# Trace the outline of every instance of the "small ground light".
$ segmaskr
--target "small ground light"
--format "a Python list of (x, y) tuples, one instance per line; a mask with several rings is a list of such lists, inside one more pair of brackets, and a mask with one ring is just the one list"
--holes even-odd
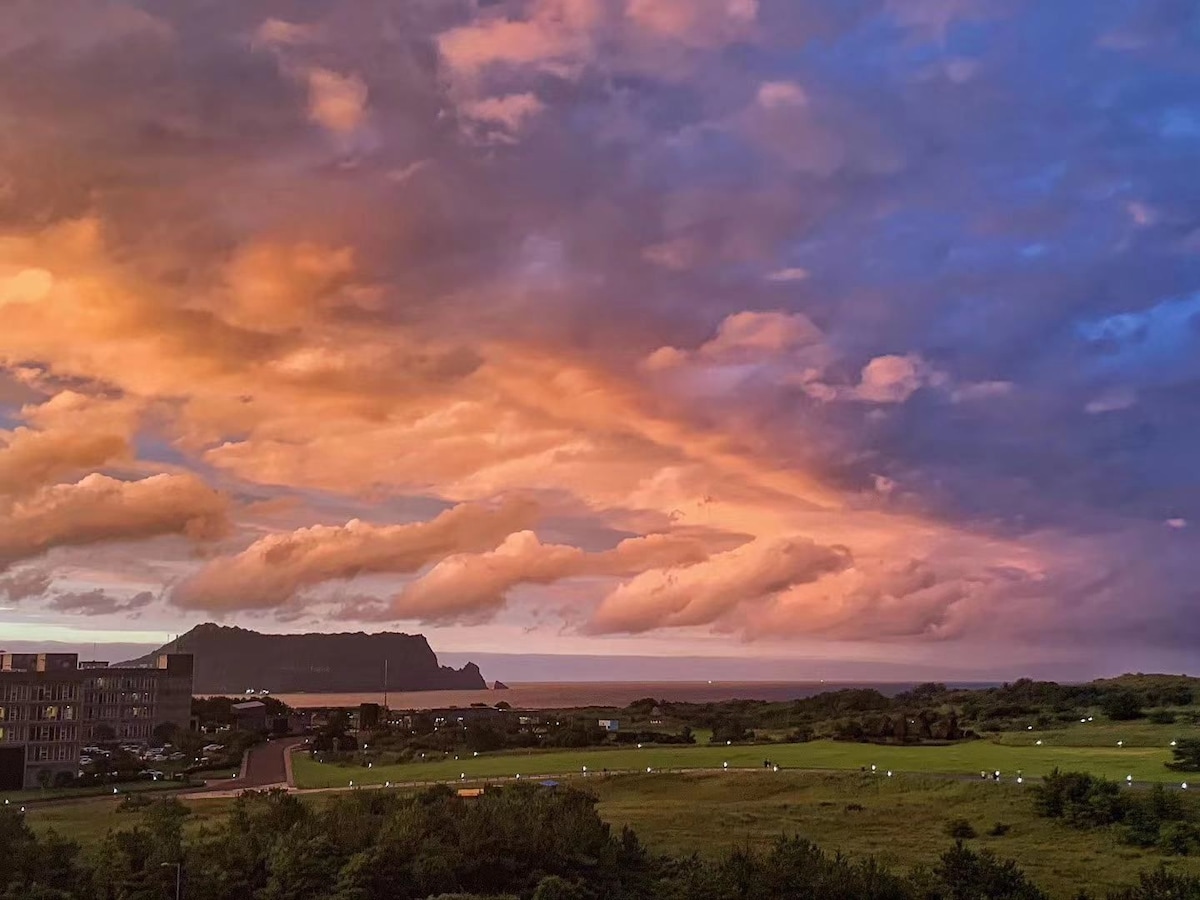
[(1087, 719), (1088, 722), (1092, 722), (1094, 718), (1094, 717), (1089, 716)]
[(1177, 746), (1177, 741), (1173, 740), (1170, 742), (1170, 746), (1174, 747)]
[(1036, 741), (1036, 745), (1040, 747), (1043, 743), (1043, 741), (1039, 739), (1039, 740)]
[(874, 772), (875, 772), (877, 767), (875, 766), (877, 765), (873, 764), (871, 766), (871, 771)]
[(1188, 786), (1187, 782), (1183, 782), (1181, 785), (1181, 789), (1187, 790)]
[(464, 773), (460, 773), (460, 779), (465, 779), (465, 771)]
[(723, 763), (723, 768), (728, 770), (729, 764), (727, 761)]
[(640, 749), (642, 748), (642, 744), (640, 743), (638, 743), (637, 746), (638, 749)]
[(731, 740), (727, 740), (727, 746), (730, 746), (731, 744)]
[(587, 772), (587, 767), (585, 764), (582, 768), (582, 771), (585, 775)]
[(1131, 774), (1126, 776), (1126, 780), (1127, 784), (1131, 784), (1133, 780)]
[(780, 771), (779, 770), (778, 764), (773, 767), (773, 771), (776, 772)]
[(1123, 740), (1119, 740), (1117, 743), (1118, 748), (1119, 747), (1123, 747)]
[(478, 751), (475, 751), (473, 754), (474, 757), (478, 757)]
[(647, 773), (651, 773), (652, 772), (652, 768), (648, 766), (646, 770)]
[(893, 774), (891, 770), (888, 770), (886, 774), (887, 774), (887, 777), (891, 778)]
[(1023, 777), (1019, 776), (1018, 775), (1017, 782), (1019, 784), (1023, 784)]
[(349, 786), (352, 787), (354, 786), (354, 781), (352, 780), (349, 781)]
[(1029, 726), (1027, 726), (1027, 730), (1030, 731), (1034, 730), (1032, 725)]

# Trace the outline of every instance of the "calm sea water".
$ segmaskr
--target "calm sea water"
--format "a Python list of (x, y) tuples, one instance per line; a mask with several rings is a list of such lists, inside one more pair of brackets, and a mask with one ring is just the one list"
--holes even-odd
[[(516, 708), (547, 709), (599, 706), (623, 707), (636, 700), (647, 697), (678, 702), (709, 702), (738, 699), (779, 701), (809, 697), (823, 692), (849, 688), (872, 688), (890, 696), (911, 688), (916, 683), (784, 682), (586, 682), (582, 683), (513, 683), (505, 690), (389, 692), (387, 700), (391, 709), (463, 707), (480, 702), (491, 705), (504, 700)], [(295, 708), (330, 707), (350, 707), (365, 702), (382, 702), (382, 692), (356, 693), (305, 693), (272, 695)]]

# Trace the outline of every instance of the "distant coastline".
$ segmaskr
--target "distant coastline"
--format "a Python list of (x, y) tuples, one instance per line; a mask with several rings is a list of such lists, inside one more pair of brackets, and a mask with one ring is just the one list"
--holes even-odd
[[(872, 688), (890, 697), (911, 688), (920, 682), (836, 681), (641, 681), (603, 682), (507, 682), (508, 690), (447, 690), (388, 693), (387, 702), (392, 709), (425, 709), (469, 706), (473, 703), (492, 705), (503, 700), (515, 708), (532, 709), (561, 709), (587, 707), (623, 707), (636, 700), (649, 697), (659, 700), (701, 703), (738, 699), (780, 701), (814, 696), (824, 692), (850, 688)], [(383, 691), (334, 693), (278, 693), (271, 696), (295, 708), (352, 707), (365, 702), (378, 703), (383, 701)], [(1000, 682), (946, 682), (949, 687), (976, 688), (995, 686)]]

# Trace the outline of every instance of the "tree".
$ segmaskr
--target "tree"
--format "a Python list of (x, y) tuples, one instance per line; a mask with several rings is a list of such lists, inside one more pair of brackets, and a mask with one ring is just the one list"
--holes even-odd
[(539, 882), (533, 896), (533, 900), (586, 900), (587, 895), (575, 884), (559, 876), (552, 875), (544, 878)]
[(1200, 739), (1190, 738), (1178, 741), (1172, 752), (1174, 757), (1173, 762), (1168, 764), (1170, 768), (1181, 771), (1200, 771)]
[(1200, 877), (1170, 873), (1164, 867), (1153, 872), (1140, 874), (1138, 884), (1128, 887), (1118, 892), (1109, 894), (1109, 900), (1197, 900), (1200, 896)]
[(1000, 860), (990, 851), (975, 852), (959, 841), (942, 856), (934, 874), (943, 883), (948, 900), (1046, 900), (1046, 895), (1034, 886), (1012, 860)]
[(151, 733), (154, 740), (159, 745), (163, 745), (171, 742), (175, 735), (177, 728), (175, 724), (168, 722), (164, 722), (155, 726)]
[(1139, 718), (1143, 715), (1139, 696), (1131, 691), (1123, 690), (1117, 690), (1104, 695), (1101, 705), (1102, 712), (1111, 720), (1118, 721), (1125, 721)]

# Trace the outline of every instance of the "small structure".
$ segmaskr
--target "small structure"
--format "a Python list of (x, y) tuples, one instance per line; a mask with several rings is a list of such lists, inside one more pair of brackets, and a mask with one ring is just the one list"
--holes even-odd
[(607, 732), (614, 733), (619, 731), (619, 720), (615, 719), (600, 719), (598, 722), (598, 726)]
[(483, 795), (485, 789), (479, 788), (462, 788), (457, 790), (457, 796), (461, 798), (472, 799), (477, 798)]
[(368, 702), (360, 704), (358, 715), (358, 728), (362, 731), (373, 730), (378, 728), (381, 718), (381, 706), (377, 703)]
[(267, 711), (265, 703), (257, 701), (249, 701), (232, 705), (231, 709), (236, 726), (240, 730), (250, 732), (267, 730)]

